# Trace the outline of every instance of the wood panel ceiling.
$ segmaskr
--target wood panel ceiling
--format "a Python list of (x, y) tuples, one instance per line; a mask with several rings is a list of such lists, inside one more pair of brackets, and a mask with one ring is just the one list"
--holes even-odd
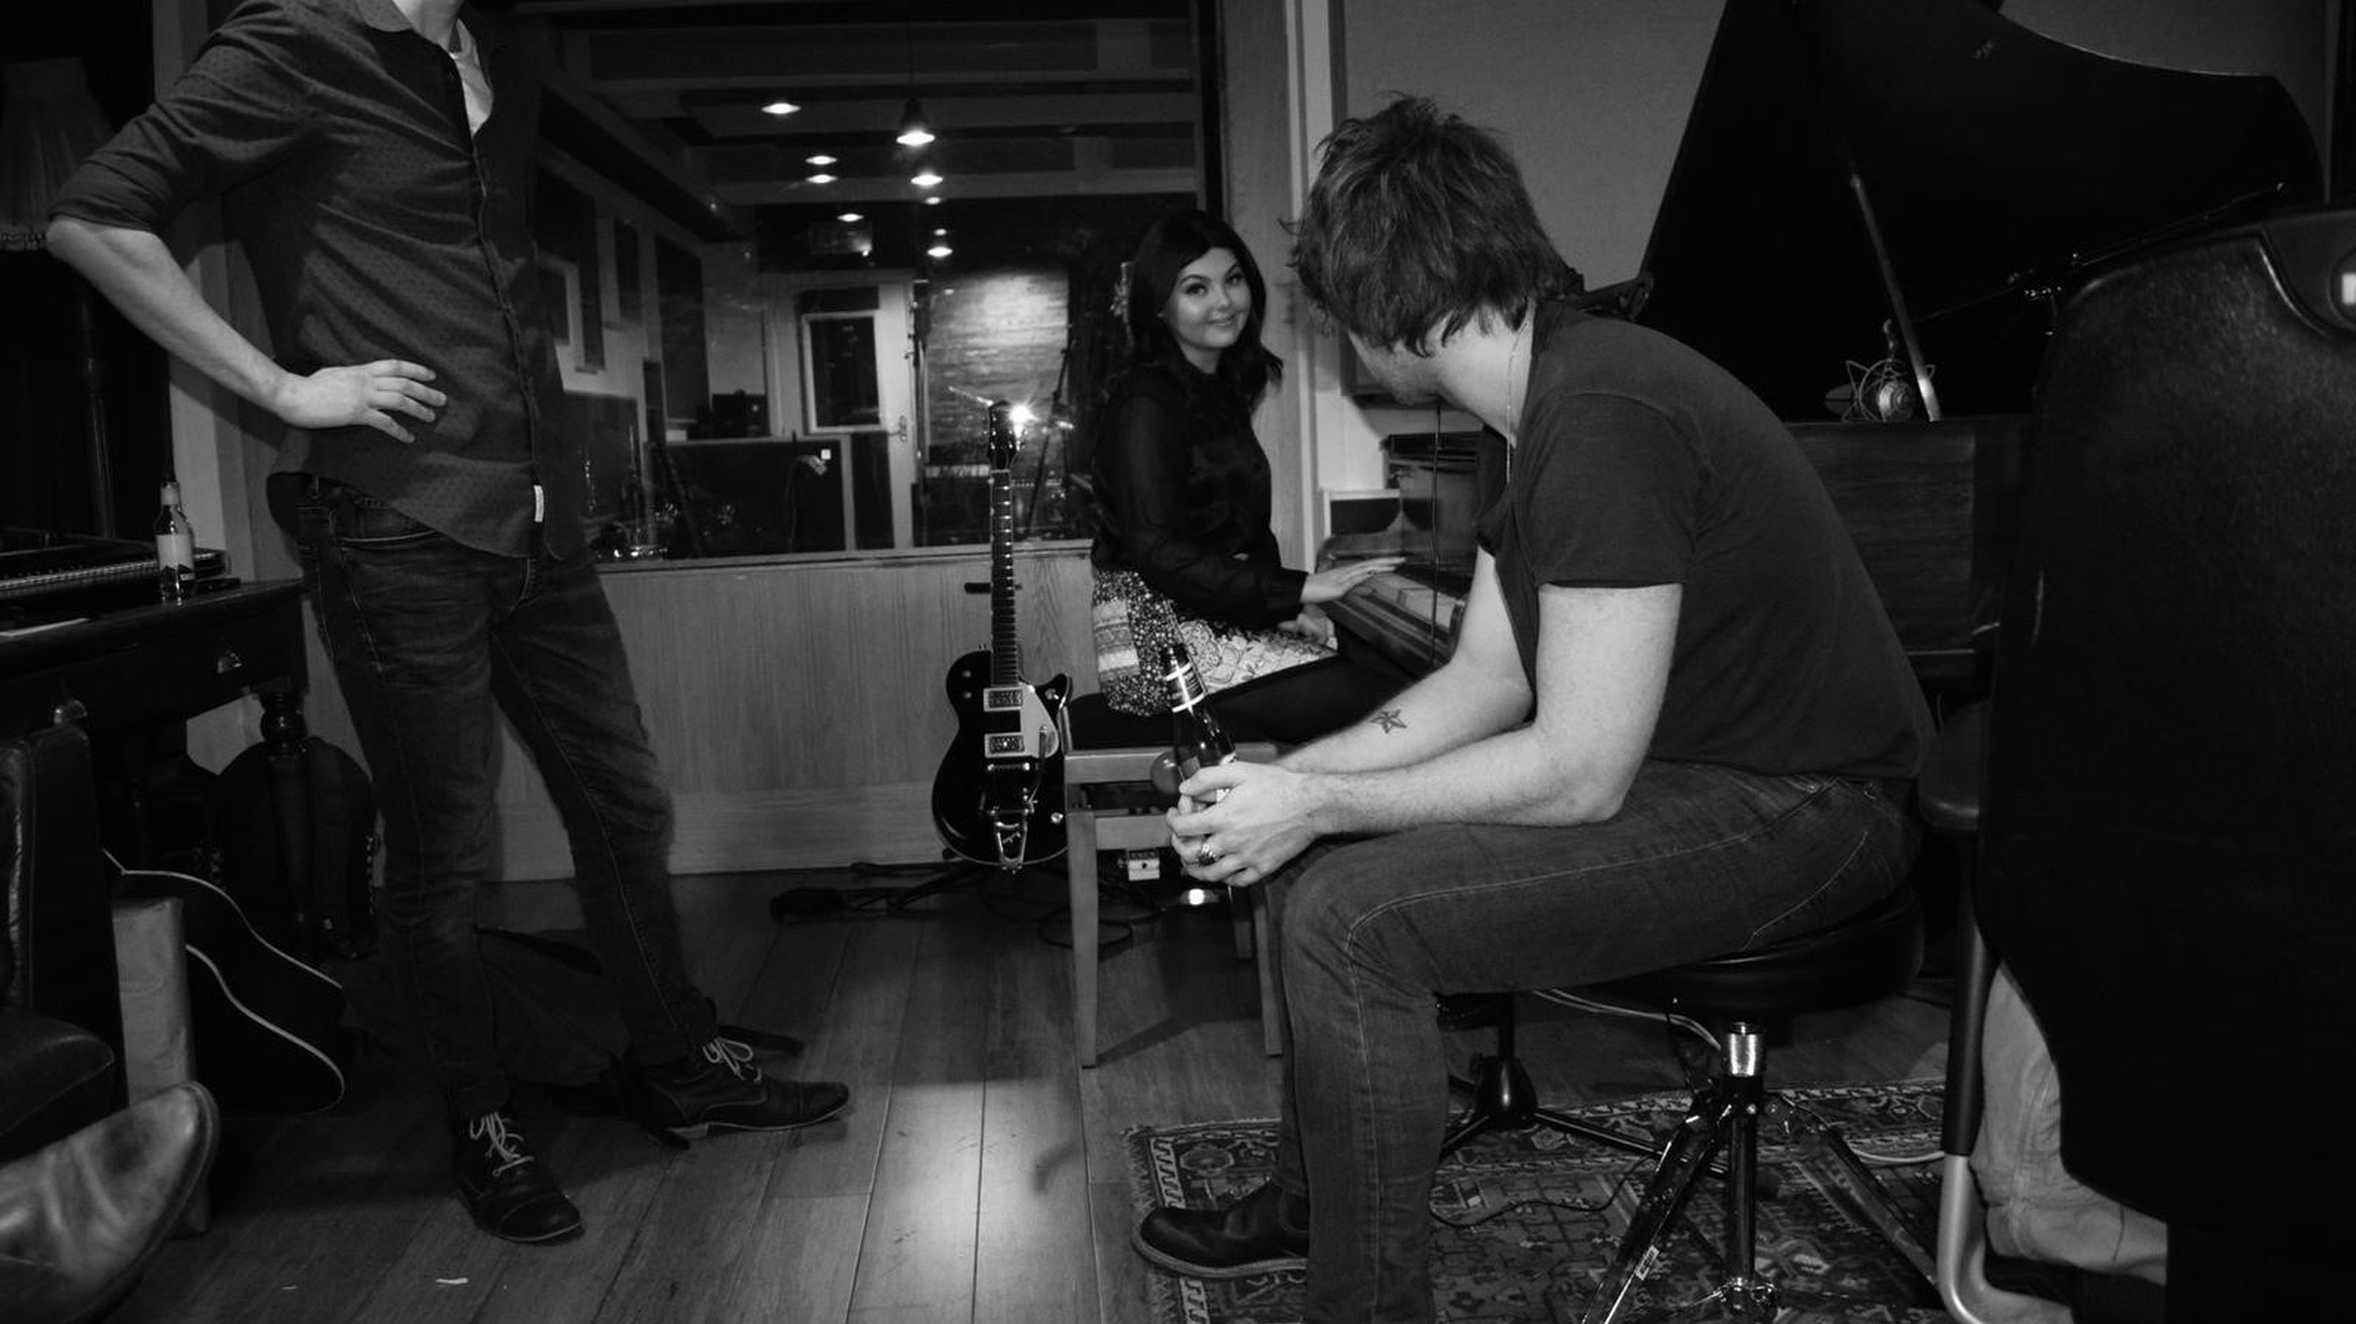
[[(934, 192), (950, 199), (1021, 199), (1194, 192), (1205, 168), (1206, 77), (1196, 56), (1201, 28), (1193, 0), (1030, 0), (1021, 4), (818, 0), (517, 0), (513, 9), (553, 29), (560, 145), (578, 153), (637, 152), (635, 187), (680, 214), (701, 211), (706, 233), (754, 229), (764, 209), (806, 210), (920, 202)], [(926, 148), (907, 148), (894, 141), (911, 96), (938, 138)], [(911, 180), (927, 166), (943, 180), (929, 189)], [(798, 108), (782, 116), (762, 109), (781, 100)]]

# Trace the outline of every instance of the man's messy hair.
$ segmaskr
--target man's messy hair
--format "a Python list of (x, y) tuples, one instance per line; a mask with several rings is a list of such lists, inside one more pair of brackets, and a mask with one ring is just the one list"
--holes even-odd
[(1372, 346), (1429, 354), (1434, 327), (1443, 340), (1487, 309), (1503, 314), (1509, 325), (1518, 325), (1533, 302), (1570, 292), (1574, 276), (1544, 233), (1517, 165), (1494, 135), (1419, 97), (1399, 97), (1374, 115), (1344, 120), (1320, 145), (1321, 167), (1293, 233), (1292, 264), (1305, 296), (1323, 313)]

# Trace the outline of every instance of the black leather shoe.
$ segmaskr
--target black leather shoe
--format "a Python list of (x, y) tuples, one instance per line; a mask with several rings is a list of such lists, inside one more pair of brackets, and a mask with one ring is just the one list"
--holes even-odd
[(210, 1168), (218, 1135), (216, 1105), (201, 1085), (183, 1082), (0, 1167), (0, 1303), (8, 1320), (75, 1322), (95, 1319), (107, 1312), (133, 1288), (153, 1255), (168, 1239)]
[(497, 1111), (470, 1120), (455, 1138), (454, 1174), (458, 1195), (479, 1227), (497, 1237), (524, 1244), (543, 1244), (572, 1239), (582, 1232), (581, 1216), (552, 1176), (536, 1158), (510, 1116)]
[(1151, 1211), (1134, 1229), (1131, 1243), (1146, 1259), (1173, 1272), (1194, 1277), (1224, 1279), (1304, 1267), (1308, 1246), (1306, 1198), (1287, 1195), (1271, 1181), (1222, 1210), (1195, 1210), (1165, 1206)]
[(784, 1081), (768, 1077), (752, 1064), (752, 1049), (745, 1043), (718, 1036), (683, 1061), (644, 1068), (639, 1074), (635, 1111), (642, 1125), (680, 1139), (699, 1139), (711, 1128), (758, 1131), (791, 1130), (824, 1121), (843, 1111), (850, 1095), (841, 1083)]

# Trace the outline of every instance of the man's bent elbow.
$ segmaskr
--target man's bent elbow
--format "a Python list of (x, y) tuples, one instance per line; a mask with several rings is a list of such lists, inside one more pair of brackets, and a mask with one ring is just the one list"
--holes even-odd
[(72, 216), (60, 214), (50, 217), (43, 241), (53, 254), (78, 270), (82, 268), (99, 243), (97, 228), (88, 222)]
[(1630, 786), (1630, 778), (1570, 777), (1560, 783), (1549, 800), (1539, 811), (1545, 824), (1551, 826), (1579, 826), (1603, 823), (1617, 816), (1624, 806)]

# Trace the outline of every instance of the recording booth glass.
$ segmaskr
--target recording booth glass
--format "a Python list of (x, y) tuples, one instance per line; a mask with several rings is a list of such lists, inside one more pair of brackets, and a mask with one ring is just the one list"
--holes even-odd
[(847, 438), (795, 439), (762, 437), (667, 442), (668, 458), (680, 490), (682, 518), (693, 522), (697, 544), (692, 554), (707, 557), (840, 550), (846, 548), (843, 501)]

